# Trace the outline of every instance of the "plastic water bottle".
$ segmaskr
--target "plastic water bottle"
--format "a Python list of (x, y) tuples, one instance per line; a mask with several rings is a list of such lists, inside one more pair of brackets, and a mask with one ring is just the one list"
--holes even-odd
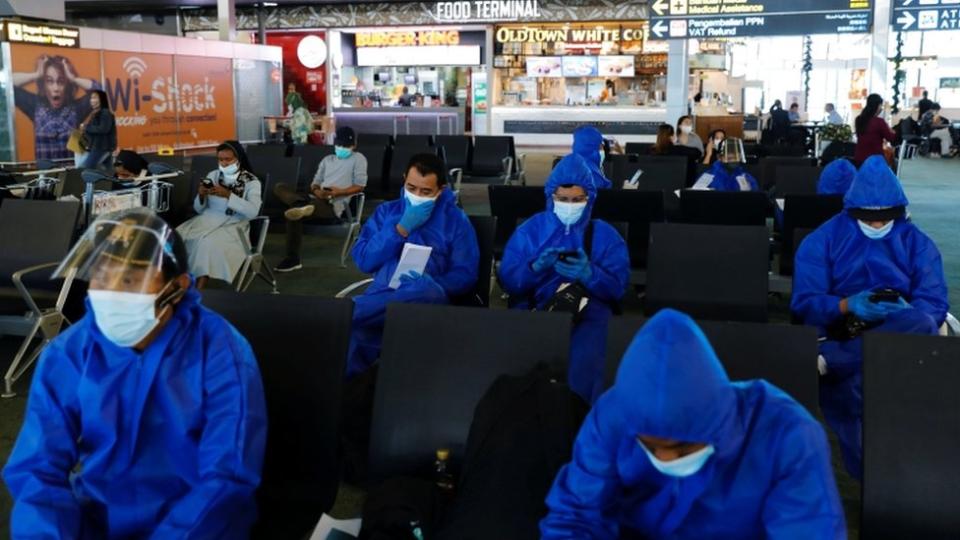
[(434, 471), (435, 473), (435, 482), (438, 488), (446, 495), (452, 495), (454, 488), (454, 480), (453, 476), (449, 471), (449, 459), (450, 453), (448, 449), (442, 448), (436, 451), (436, 458)]

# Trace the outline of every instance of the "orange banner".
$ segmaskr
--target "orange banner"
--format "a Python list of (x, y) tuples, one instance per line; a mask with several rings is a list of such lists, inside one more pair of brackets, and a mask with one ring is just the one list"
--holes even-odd
[(167, 86), (154, 92), (166, 92), (171, 102), (175, 100), (179, 103), (180, 134), (179, 146), (212, 145), (236, 137), (233, 86), (233, 71), (231, 59), (179, 56), (175, 57), (177, 87)]
[(140, 153), (154, 152), (177, 145), (179, 133), (175, 99), (170, 97), (169, 88), (175, 88), (173, 77), (173, 57), (169, 55), (104, 51), (103, 55), (104, 75), (104, 86), (116, 119), (118, 135), (118, 148), (131, 149)]
[(66, 148), (70, 132), (82, 122), (90, 110), (87, 94), (92, 89), (100, 88), (101, 69), (100, 52), (95, 50), (70, 49), (19, 44), (11, 44), (11, 61), (13, 74), (15, 113), (14, 124), (16, 139), (16, 160), (29, 161), (36, 159), (64, 159), (74, 157)]

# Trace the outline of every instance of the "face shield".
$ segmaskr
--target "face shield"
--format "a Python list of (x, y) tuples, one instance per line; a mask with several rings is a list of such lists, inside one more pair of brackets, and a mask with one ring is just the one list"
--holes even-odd
[(734, 168), (746, 162), (742, 140), (738, 138), (728, 138), (723, 141), (720, 156), (721, 161), (730, 168)]

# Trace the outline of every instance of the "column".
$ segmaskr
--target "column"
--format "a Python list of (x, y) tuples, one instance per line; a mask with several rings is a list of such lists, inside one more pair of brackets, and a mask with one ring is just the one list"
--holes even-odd
[(689, 98), (689, 62), (688, 58), (689, 40), (685, 39), (675, 39), (669, 41), (667, 73), (667, 123), (675, 123), (680, 116), (687, 114)]
[(888, 82), (892, 80), (888, 69), (890, 53), (889, 48), (891, 29), (892, 0), (875, 0), (874, 9), (871, 52), (868, 72), (869, 92), (880, 94), (887, 101), (892, 100), (892, 90)]
[(258, 43), (262, 45), (266, 44), (266, 13), (264, 3), (260, 2), (257, 6), (258, 34)]
[(236, 15), (235, 0), (217, 0), (217, 10), (219, 37), (220, 41), (234, 41), (236, 34)]

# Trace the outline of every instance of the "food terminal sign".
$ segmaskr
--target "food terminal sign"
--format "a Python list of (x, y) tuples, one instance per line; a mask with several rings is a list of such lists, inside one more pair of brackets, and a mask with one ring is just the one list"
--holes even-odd
[(421, 31), (400, 31), (378, 32), (357, 32), (356, 37), (356, 47), (385, 47), (418, 46), (451, 46), (460, 44), (460, 36), (458, 31), (429, 30)]
[(651, 15), (650, 26), (652, 35), (658, 39), (681, 38), (711, 38), (757, 36), (776, 36), (849, 33), (869, 33), (872, 22), (873, 0), (654, 0), (651, 5)]
[(576, 43), (631, 42), (635, 41), (642, 42), (644, 38), (643, 27), (592, 27), (579, 29), (575, 28), (525, 26), (525, 27), (505, 27), (498, 28), (495, 38), (498, 43)]

